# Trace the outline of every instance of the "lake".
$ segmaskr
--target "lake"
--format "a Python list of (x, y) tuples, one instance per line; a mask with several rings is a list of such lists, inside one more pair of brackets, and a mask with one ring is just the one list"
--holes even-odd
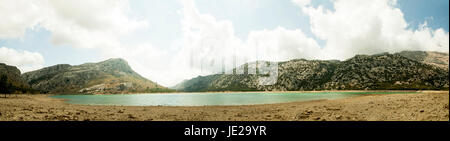
[(50, 97), (57, 98), (66, 99), (68, 103), (74, 104), (97, 105), (111, 105), (134, 106), (197, 106), (220, 105), (246, 105), (265, 104), (282, 103), (304, 101), (332, 99), (337, 99), (361, 96), (369, 94), (406, 94), (419, 93), (417, 92), (289, 92), (285, 93), (265, 92), (229, 92), (225, 93), (187, 93), (145, 94), (127, 94), (105, 95), (56, 95)]

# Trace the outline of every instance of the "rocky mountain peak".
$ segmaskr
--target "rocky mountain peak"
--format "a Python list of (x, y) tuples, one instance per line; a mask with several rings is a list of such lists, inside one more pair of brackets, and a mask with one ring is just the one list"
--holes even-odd
[(129, 65), (127, 61), (121, 58), (112, 58), (98, 63), (96, 64), (104, 70), (114, 71), (118, 71), (122, 72), (129, 73), (129, 74), (134, 73), (134, 72), (130, 66)]
[(20, 70), (18, 69), (16, 69), (18, 68), (14, 66), (10, 66), (6, 64), (2, 63), (0, 63), (0, 72), (7, 73), (9, 73), (13, 75), (20, 75)]
[(447, 69), (448, 71), (449, 63), (449, 55), (450, 54), (441, 52), (425, 51), (403, 51), (401, 52), (395, 54), (397, 54), (407, 58), (413, 60), (420, 62), (438, 67), (443, 69)]
[(125, 60), (121, 58), (111, 58), (109, 59), (108, 59), (104, 61), (100, 62), (101, 63), (110, 63), (123, 64), (127, 64), (129, 63)]
[(3, 63), (0, 63), (0, 93), (5, 92), (7, 91), (11, 93), (18, 92), (25, 92), (29, 87), (29, 85), (23, 81), (20, 77), (21, 73), (19, 69), (18, 68), (14, 66), (10, 66)]
[(128, 93), (145, 92), (166, 91), (168, 89), (157, 84), (141, 76), (134, 71), (132, 69), (124, 59), (118, 58), (114, 58), (96, 63), (87, 63), (80, 65), (75, 65), (73, 66), (64, 64), (44, 68), (36, 71), (25, 73), (21, 77), (28, 82), (34, 89), (40, 90), (51, 93)]

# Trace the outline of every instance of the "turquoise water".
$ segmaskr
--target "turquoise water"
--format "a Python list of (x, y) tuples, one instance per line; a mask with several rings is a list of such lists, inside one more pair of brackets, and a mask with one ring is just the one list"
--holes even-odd
[(394, 94), (401, 93), (403, 94), (414, 93), (418, 92), (326, 92), (304, 93), (290, 93), (255, 92), (249, 93), (230, 92), (228, 93), (181, 93), (159, 94), (128, 94), (106, 95), (56, 95), (50, 97), (57, 98), (66, 99), (68, 103), (76, 104), (97, 105), (112, 105), (135, 106), (196, 106), (219, 105), (249, 105), (262, 104), (283, 103), (290, 102), (332, 99), (337, 99), (360, 96), (367, 94)]

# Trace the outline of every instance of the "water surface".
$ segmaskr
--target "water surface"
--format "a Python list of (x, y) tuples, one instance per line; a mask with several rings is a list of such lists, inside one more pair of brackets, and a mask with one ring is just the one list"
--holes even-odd
[(370, 94), (398, 94), (400, 93), (405, 94), (418, 93), (416, 92), (290, 92), (284, 93), (262, 92), (229, 92), (227, 93), (186, 93), (154, 94), (127, 94), (105, 95), (56, 95), (50, 97), (57, 98), (67, 99), (66, 102), (74, 104), (99, 105), (112, 105), (135, 106), (196, 106), (219, 105), (246, 105), (265, 104), (282, 103), (302, 101), (339, 99), (360, 96)]

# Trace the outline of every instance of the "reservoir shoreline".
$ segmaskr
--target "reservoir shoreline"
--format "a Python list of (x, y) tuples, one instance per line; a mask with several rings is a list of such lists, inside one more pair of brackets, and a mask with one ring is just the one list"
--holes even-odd
[(244, 93), (240, 92), (218, 93), (214, 92), (208, 93), (188, 93), (166, 94), (162, 93), (158, 94), (128, 94), (106, 95), (55, 95), (50, 97), (54, 98), (67, 99), (67, 102), (73, 104), (94, 105), (139, 106), (221, 106), (219, 105), (228, 106), (258, 105), (260, 104), (271, 104), (306, 101), (329, 99), (339, 99), (358, 96), (365, 96), (375, 94), (395, 94), (399, 93), (406, 94), (415, 94), (421, 92), (411, 91), (394, 92), (390, 91), (386, 92), (366, 91), (362, 91), (358, 92), (354, 91), (326, 91), (322, 92), (252, 92)]
[(46, 94), (49, 95), (130, 95), (149, 94), (182, 94), (184, 93), (189, 94), (193, 94), (222, 93), (312, 93), (331, 92), (417, 92), (436, 91), (449, 91), (447, 90), (318, 90), (316, 91), (216, 91), (196, 92), (166, 92), (158, 93), (160, 92), (140, 93), (120, 93), (116, 94), (104, 93), (76, 93), (70, 94), (72, 93), (58, 94)]

